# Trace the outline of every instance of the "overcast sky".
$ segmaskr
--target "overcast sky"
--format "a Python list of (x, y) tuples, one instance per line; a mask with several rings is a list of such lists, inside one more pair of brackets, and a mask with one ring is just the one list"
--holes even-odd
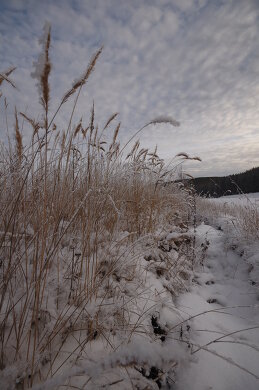
[[(259, 165), (259, 0), (80, 0), (46, 0), (0, 0), (0, 44), (1, 72), (12, 65), (18, 66), (12, 78), (18, 88), (15, 92), (7, 85), (2, 89), (9, 102), (8, 112), (17, 104), (19, 111), (25, 110), (35, 116), (40, 112), (35, 81), (31, 76), (33, 65), (39, 55), (41, 48), (38, 41), (45, 21), (49, 21), (52, 26), (51, 58), (53, 65), (51, 80), (51, 104), (54, 111), (61, 96), (84, 71), (92, 54), (103, 44), (104, 50), (93, 74), (82, 95), (77, 113), (87, 123), (91, 104), (94, 98), (97, 118), (101, 125), (113, 112), (119, 112), (122, 123), (121, 139), (124, 143), (136, 130), (158, 115), (170, 115), (182, 124), (178, 128), (162, 125), (154, 127), (147, 127), (140, 137), (143, 146), (153, 148), (157, 143), (160, 156), (165, 159), (171, 158), (180, 151), (201, 157), (203, 161), (188, 166), (188, 171), (196, 176), (221, 175), (239, 172)], [(0, 124), (1, 139), (5, 136), (4, 119), (1, 113)], [(63, 110), (61, 121), (65, 119), (71, 108), (68, 104)], [(25, 140), (29, 130), (24, 129)]]

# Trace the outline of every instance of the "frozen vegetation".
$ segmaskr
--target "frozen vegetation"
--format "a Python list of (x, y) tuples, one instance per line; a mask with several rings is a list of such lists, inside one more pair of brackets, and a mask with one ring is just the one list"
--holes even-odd
[[(46, 25), (42, 53), (33, 76), (37, 78), (43, 113), (41, 121), (15, 110), (15, 144), (1, 145), (0, 178), (0, 389), (159, 389), (195, 389), (199, 390), (258, 389), (259, 343), (258, 284), (259, 280), (258, 237), (259, 220), (256, 196), (244, 196), (245, 202), (235, 197), (213, 200), (199, 198), (193, 190), (176, 181), (177, 166), (185, 160), (200, 159), (181, 153), (168, 164), (159, 158), (156, 147), (153, 151), (142, 148), (135, 135), (162, 122), (172, 126), (180, 126), (173, 118), (161, 117), (155, 118), (134, 133), (126, 145), (120, 146), (118, 114), (112, 114), (102, 126), (96, 125), (94, 104), (88, 122), (73, 123), (75, 108), (81, 92), (96, 65), (101, 49), (93, 57), (84, 73), (64, 95), (54, 116), (49, 114), (50, 87), (49, 78), (51, 67), (49, 56), (50, 28)], [(62, 109), (70, 110), (71, 116), (66, 128), (58, 129), (55, 122)], [(3, 82), (15, 87), (10, 78), (14, 68), (0, 74), (0, 87)], [(22, 141), (21, 120), (24, 121), (24, 131), (32, 131), (31, 142), (25, 146)], [(3, 95), (0, 101), (3, 112), (7, 106)]]

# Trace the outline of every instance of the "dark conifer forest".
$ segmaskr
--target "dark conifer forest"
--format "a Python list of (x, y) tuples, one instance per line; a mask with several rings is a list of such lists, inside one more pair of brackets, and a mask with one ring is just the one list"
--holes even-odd
[(190, 180), (194, 186), (198, 194), (214, 197), (218, 197), (226, 195), (232, 195), (242, 193), (250, 193), (259, 192), (259, 167), (257, 167), (244, 172), (223, 177), (201, 177)]

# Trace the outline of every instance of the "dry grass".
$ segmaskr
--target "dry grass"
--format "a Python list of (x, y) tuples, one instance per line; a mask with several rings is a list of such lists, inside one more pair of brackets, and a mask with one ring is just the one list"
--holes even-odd
[[(88, 123), (73, 123), (74, 112), (82, 88), (93, 71), (102, 49), (98, 50), (90, 62), (84, 74), (64, 95), (53, 117), (49, 117), (50, 88), (49, 79), (51, 68), (49, 53), (51, 34), (47, 27), (43, 48), (43, 67), (38, 75), (40, 99), (43, 107), (44, 123), (40, 123), (26, 114), (15, 111), (15, 147), (10, 144), (8, 149), (1, 145), (0, 172), (0, 289), (1, 293), (0, 306), (0, 369), (19, 363), (23, 376), (15, 380), (23, 388), (31, 387), (34, 383), (55, 375), (66, 360), (59, 361), (71, 333), (80, 331), (84, 336), (78, 339), (76, 350), (71, 352), (69, 356), (82, 354), (86, 344), (100, 333), (109, 345), (110, 323), (111, 311), (115, 326), (130, 330), (129, 335), (140, 327), (142, 315), (133, 325), (128, 302), (121, 302), (122, 291), (111, 283), (111, 277), (125, 280), (130, 283), (138, 272), (139, 244), (145, 236), (153, 237), (161, 225), (167, 226), (180, 208), (182, 218), (187, 220), (190, 210), (187, 193), (173, 182), (175, 172), (173, 167), (166, 166), (156, 153), (140, 147), (139, 140), (135, 143), (125, 160), (122, 153), (125, 147), (145, 126), (136, 132), (122, 149), (118, 140), (121, 123), (115, 123), (118, 113), (112, 115), (101, 130), (95, 122), (94, 106)], [(67, 129), (63, 132), (57, 129), (54, 121), (61, 108), (77, 92)], [(32, 131), (30, 145), (23, 146), (19, 122), (22, 118)], [(115, 306), (105, 314), (103, 301), (109, 298)], [(14, 68), (0, 75), (0, 84), (5, 81), (12, 84), (8, 77)], [(115, 129), (110, 144), (104, 136), (113, 124)], [(164, 121), (175, 126), (179, 123), (167, 117)], [(164, 122), (160, 117), (147, 125)], [(89, 311), (94, 302), (93, 314)], [(169, 258), (168, 268), (173, 268)], [(137, 293), (143, 294), (138, 286)], [(184, 266), (181, 262), (181, 272)]]
[(220, 203), (216, 200), (197, 197), (197, 208), (200, 215), (206, 216), (214, 220), (220, 217), (230, 217), (231, 220), (239, 236), (249, 241), (252, 240), (252, 241), (259, 238), (259, 212), (258, 208), (256, 204), (250, 201), (248, 196), (242, 204), (228, 203), (230, 202)]

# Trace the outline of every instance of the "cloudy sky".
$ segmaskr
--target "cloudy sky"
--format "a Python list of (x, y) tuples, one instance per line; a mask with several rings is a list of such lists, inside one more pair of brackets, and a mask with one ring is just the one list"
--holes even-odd
[[(52, 37), (51, 56), (53, 67), (51, 78), (51, 104), (54, 111), (61, 96), (84, 71), (92, 54), (103, 44), (104, 50), (93, 74), (82, 95), (77, 113), (87, 123), (91, 104), (94, 98), (97, 118), (101, 125), (113, 112), (119, 112), (122, 123), (121, 139), (123, 143), (139, 128), (158, 115), (170, 115), (181, 123), (179, 129), (164, 125), (147, 127), (140, 137), (143, 146), (153, 148), (157, 143), (160, 156), (167, 160), (179, 152), (184, 152), (201, 157), (203, 161), (188, 166), (188, 171), (196, 176), (221, 175), (239, 172), (259, 165), (259, 0), (77, 0), (0, 0), (0, 45), (1, 71), (13, 65), (18, 67), (12, 77), (18, 90), (3, 85), (3, 92), (9, 103), (9, 115), (15, 105), (36, 117), (40, 111), (35, 80), (31, 78), (34, 63), (39, 55), (41, 48), (38, 42), (45, 20), (52, 24)], [(0, 125), (1, 139), (5, 137), (4, 117), (1, 112)], [(71, 108), (67, 105), (61, 114), (61, 124)], [(28, 136), (28, 130), (24, 128), (24, 139)], [(11, 127), (13, 119), (9, 118)]]

